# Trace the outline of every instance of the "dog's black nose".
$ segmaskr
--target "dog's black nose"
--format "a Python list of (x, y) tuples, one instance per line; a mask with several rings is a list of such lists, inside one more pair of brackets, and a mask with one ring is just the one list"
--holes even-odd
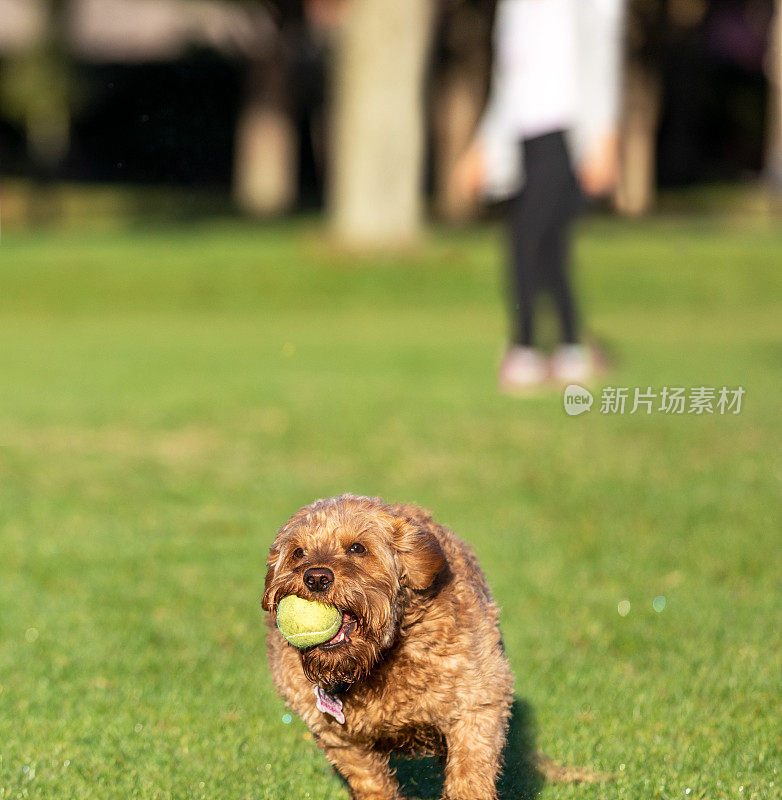
[(303, 578), (305, 584), (311, 591), (316, 592), (324, 591), (329, 588), (334, 581), (334, 574), (330, 569), (323, 567), (308, 568), (304, 573)]

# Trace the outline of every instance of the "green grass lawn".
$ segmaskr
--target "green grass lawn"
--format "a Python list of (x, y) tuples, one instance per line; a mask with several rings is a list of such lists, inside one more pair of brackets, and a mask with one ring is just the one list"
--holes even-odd
[[(524, 753), (510, 752), (506, 798), (780, 798), (780, 231), (659, 220), (635, 223), (594, 219), (583, 226), (577, 276), (591, 327), (617, 353), (618, 369), (598, 386), (594, 410), (580, 417), (565, 416), (558, 393), (523, 402), (495, 393), (495, 369), (503, 344), (499, 233), (492, 229), (433, 234), (416, 254), (338, 257), (311, 224), (264, 228), (231, 222), (101, 235), (82, 233), (6, 237), (0, 246), (0, 798), (347, 799), (346, 789), (270, 687), (260, 605), (266, 551), (276, 529), (297, 508), (318, 497), (348, 490), (426, 505), (476, 548), (499, 602), (527, 738), (560, 762), (592, 766), (617, 777), (603, 786), (526, 785), (513, 779)], [(600, 414), (602, 385), (743, 387), (747, 390), (740, 415)], [(402, 764), (410, 795), (436, 797), (437, 776)]]

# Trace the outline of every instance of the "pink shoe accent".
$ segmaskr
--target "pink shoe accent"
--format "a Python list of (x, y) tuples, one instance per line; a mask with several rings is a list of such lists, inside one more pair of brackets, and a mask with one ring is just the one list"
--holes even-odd
[(587, 346), (571, 344), (559, 346), (550, 359), (549, 366), (552, 379), (560, 384), (583, 383), (588, 381), (594, 376), (595, 370), (594, 358), (591, 351)]
[(518, 346), (512, 346), (507, 351), (499, 370), (498, 381), (500, 390), (507, 392), (521, 392), (542, 385), (546, 379), (547, 375), (546, 363), (542, 354), (534, 348)]

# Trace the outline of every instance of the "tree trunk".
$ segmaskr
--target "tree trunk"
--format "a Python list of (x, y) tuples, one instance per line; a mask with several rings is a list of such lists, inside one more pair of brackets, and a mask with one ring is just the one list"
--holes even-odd
[(280, 52), (275, 57), (249, 65), (247, 96), (237, 124), (234, 164), (233, 194), (237, 206), (247, 213), (257, 216), (275, 216), (287, 211), (296, 200), (298, 168), (298, 145), (297, 134), (286, 99), (285, 68)]
[(441, 79), (434, 100), (434, 145), (433, 149), (435, 206), (436, 213), (448, 222), (462, 222), (475, 215), (476, 205), (464, 199), (454, 188), (451, 178), (456, 164), (468, 147), (474, 135), (479, 120), (484, 98), (483, 82), (479, 76), (454, 66)]
[(491, 29), (492, 15), (487, 7), (464, 3), (449, 5), (443, 17), (438, 36), (441, 40), (443, 50), (435, 77), (432, 95), (432, 146), (435, 212), (441, 217), (451, 222), (460, 222), (474, 216), (477, 205), (466, 201), (455, 192), (452, 179), (454, 167), (473, 139), (488, 92), (491, 49)]
[(333, 117), (331, 129), (328, 199), (332, 227), (338, 238), (348, 246), (384, 246), (408, 243), (419, 234), (422, 212), (422, 169), (424, 142), (423, 105), (423, 83), (432, 13), (430, 0), (362, 0), (350, 4), (337, 47), (333, 91)]
[(659, 115), (660, 97), (659, 77), (650, 69), (639, 63), (630, 62), (625, 69), (624, 97), (620, 141), (620, 169), (619, 184), (616, 197), (616, 206), (620, 213), (636, 216), (647, 212), (653, 204), (656, 186), (655, 174), (656, 164), (656, 139)]
[(782, 192), (782, 0), (776, 0), (774, 16), (772, 20), (769, 42), (767, 72), (769, 84), (768, 125), (765, 172), (771, 184), (775, 190)]

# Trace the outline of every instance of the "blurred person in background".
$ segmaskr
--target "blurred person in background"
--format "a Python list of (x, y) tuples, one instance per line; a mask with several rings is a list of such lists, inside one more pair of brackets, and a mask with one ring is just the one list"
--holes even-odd
[[(475, 139), (454, 170), (455, 190), (466, 199), (509, 199), (508, 216), (510, 247), (511, 339), (499, 372), (500, 390), (519, 393), (552, 380), (557, 383), (588, 382), (598, 365), (599, 353), (584, 344), (569, 275), (571, 228), (583, 203), (582, 193), (592, 197), (608, 194), (615, 186), (618, 172), (618, 115), (622, 41), (623, 0), (499, 0), (494, 28), (494, 61), (489, 99)], [(560, 343), (548, 360), (536, 346), (538, 302), (543, 291), (550, 293), (560, 322)]]

